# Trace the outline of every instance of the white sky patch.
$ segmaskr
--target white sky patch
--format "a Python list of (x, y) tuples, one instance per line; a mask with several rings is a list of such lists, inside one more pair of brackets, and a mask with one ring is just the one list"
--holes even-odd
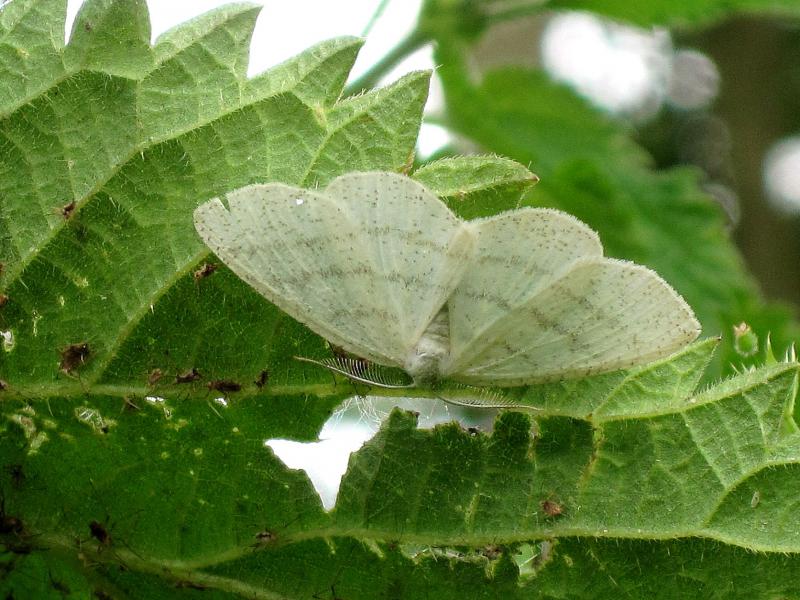
[[(407, 56), (393, 68), (388, 71), (379, 81), (380, 85), (387, 85), (391, 83), (406, 74), (413, 71), (426, 70), (432, 69), (434, 64), (433, 55), (433, 49), (432, 45), (428, 44), (411, 53)], [(432, 107), (429, 105), (425, 108), (432, 109), (441, 109), (441, 106)], [(374, 57), (375, 62), (382, 57), (379, 55)], [(359, 62), (357, 62), (355, 67), (359, 67)], [(386, 48), (387, 51), (391, 48)]]
[(448, 129), (439, 125), (424, 123), (421, 125), (418, 143), (419, 159), (426, 160), (438, 151), (453, 142), (454, 138)]
[(795, 136), (778, 141), (768, 152), (764, 161), (763, 177), (768, 200), (778, 210), (787, 215), (795, 215), (800, 214), (800, 136)]
[[(419, 428), (427, 428), (454, 420), (446, 404), (438, 400), (427, 399), (367, 397), (349, 399), (330, 417), (321, 430), (318, 442), (299, 442), (281, 439), (272, 439), (263, 441), (288, 468), (304, 470), (321, 499), (324, 508), (329, 511), (334, 506), (342, 477), (347, 469), (350, 454), (356, 451), (376, 434), (382, 421), (386, 418), (394, 407), (419, 412)], [(493, 416), (492, 411), (487, 411), (487, 416)]]
[(599, 105), (613, 112), (638, 112), (652, 103), (657, 108), (666, 89), (670, 55), (672, 48), (668, 34), (664, 32), (650, 32), (605, 21), (586, 13), (564, 13), (551, 19), (542, 37), (542, 54), (544, 65), (554, 78), (573, 85), (577, 91)]
[[(371, 66), (384, 56), (415, 28), (423, 0), (389, 0), (381, 16), (375, 22), (367, 35), (366, 42), (360, 53), (350, 76), (351, 80), (358, 78)], [(408, 71), (434, 68), (430, 50), (426, 54), (424, 49), (409, 56), (392, 72), (393, 80)], [(359, 0), (367, 17), (363, 22), (365, 27), (382, 0), (373, 0), (369, 1)], [(327, 2), (323, 0), (318, 0), (312, 4), (331, 4), (337, 7), (350, 6), (352, 2)], [(354, 35), (362, 36), (364, 32), (363, 26)]]
[(342, 475), (345, 473), (351, 453), (357, 450), (375, 434), (362, 424), (356, 423), (348, 423), (334, 432), (322, 430), (319, 442), (305, 443), (281, 439), (266, 440), (265, 445), (270, 447), (288, 468), (304, 470), (321, 499), (324, 509), (329, 510), (334, 506)]

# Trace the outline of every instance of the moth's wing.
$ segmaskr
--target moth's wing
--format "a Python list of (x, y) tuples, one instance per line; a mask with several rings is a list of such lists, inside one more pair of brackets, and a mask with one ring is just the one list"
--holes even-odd
[(349, 208), (327, 193), (312, 192), (280, 184), (250, 185), (226, 195), (230, 211), (216, 198), (195, 210), (195, 226), (206, 243), (232, 270), (269, 300), (322, 336), (347, 350), (377, 363), (402, 366), (411, 345), (408, 331), (390, 299), (404, 283), (389, 277), (374, 254), (368, 234), (352, 216)]
[(375, 327), (380, 307), (374, 305), (373, 296), (367, 293), (372, 266), (360, 240), (360, 233), (336, 203), (321, 195), (280, 184), (248, 186), (229, 193), (227, 199), (230, 209), (225, 208), (219, 199), (213, 199), (195, 210), (195, 226), (202, 239), (229, 268), (271, 302), (328, 340), (370, 360), (387, 364), (399, 364), (396, 347), (397, 332)]
[(474, 237), (471, 228), (453, 214), (442, 201), (416, 181), (396, 173), (384, 172), (348, 173), (332, 181), (325, 190), (325, 195), (335, 199), (346, 211), (350, 220), (362, 231), (367, 254), (372, 258), (375, 270), (385, 275), (386, 283), (385, 308), (396, 320), (408, 349), (414, 346), (432, 320), (447, 301), (464, 273), (474, 250)]
[(551, 209), (524, 208), (468, 223), (475, 235), (476, 247), (472, 260), (449, 301), (451, 356), (458, 361), (467, 360), (480, 350), (481, 342), (495, 323), (508, 317), (510, 312), (550, 285), (577, 260), (589, 257), (601, 257), (603, 250), (597, 234), (571, 215)]
[[(613, 370), (651, 361), (672, 353), (699, 335), (699, 325), (688, 305), (661, 277), (643, 266), (602, 257), (602, 247), (588, 228), (572, 217), (551, 210), (547, 216), (534, 209), (521, 214), (509, 213), (474, 223), (478, 245), (475, 258), (450, 302), (452, 351), (443, 369), (446, 375), (466, 383), (488, 385), (522, 385)], [(489, 269), (479, 263), (483, 255), (495, 257), (485, 260), (494, 266)]]

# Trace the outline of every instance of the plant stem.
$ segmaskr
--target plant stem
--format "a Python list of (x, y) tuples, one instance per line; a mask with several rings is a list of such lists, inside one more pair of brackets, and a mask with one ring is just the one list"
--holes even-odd
[(381, 0), (361, 34), (361, 38), (362, 37), (366, 38), (371, 31), (373, 26), (382, 15), (391, 0)]
[(379, 80), (409, 55), (429, 42), (429, 37), (416, 28), (365, 73), (355, 81), (348, 85), (345, 91), (345, 95), (352, 95), (361, 92), (362, 90), (374, 88)]

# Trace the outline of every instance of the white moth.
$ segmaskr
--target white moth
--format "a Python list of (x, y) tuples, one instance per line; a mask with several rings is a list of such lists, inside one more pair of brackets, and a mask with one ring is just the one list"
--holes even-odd
[(652, 270), (629, 262), (606, 258), (597, 234), (573, 216), (551, 209), (523, 208), (468, 222), (456, 217), (439, 198), (411, 178), (385, 171), (341, 175), (322, 190), (306, 190), (278, 183), (250, 185), (227, 194), (228, 208), (216, 198), (195, 209), (195, 227), (204, 241), (228, 267), (274, 304), (331, 342), (376, 364), (403, 368), (418, 386), (431, 387), (443, 378), (471, 385), (512, 386), (576, 377), (630, 367), (669, 355), (698, 336), (699, 324), (686, 302)]

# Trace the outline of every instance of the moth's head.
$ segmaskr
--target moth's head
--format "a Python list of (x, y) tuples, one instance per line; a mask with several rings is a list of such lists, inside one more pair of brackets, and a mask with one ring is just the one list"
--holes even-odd
[(442, 353), (434, 349), (426, 350), (417, 348), (409, 354), (403, 369), (413, 378), (415, 386), (422, 388), (431, 389), (435, 388), (441, 378), (440, 365), (443, 355)]

